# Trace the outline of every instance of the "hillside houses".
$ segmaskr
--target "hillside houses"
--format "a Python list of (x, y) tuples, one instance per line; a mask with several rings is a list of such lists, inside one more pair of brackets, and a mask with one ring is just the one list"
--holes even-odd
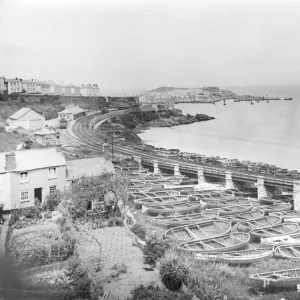
[(42, 149), (21, 150), (13, 152), (0, 153), (0, 203), (4, 204), (4, 210), (9, 210), (26, 207), (34, 206), (36, 201), (43, 203), (48, 195), (55, 193), (56, 190), (62, 190), (66, 187), (71, 184), (73, 180), (81, 176), (100, 175), (105, 172), (114, 173), (114, 168), (111, 161), (108, 161), (103, 158), (96, 158), (70, 161), (66, 161), (62, 153), (57, 151), (56, 148), (44, 148)]

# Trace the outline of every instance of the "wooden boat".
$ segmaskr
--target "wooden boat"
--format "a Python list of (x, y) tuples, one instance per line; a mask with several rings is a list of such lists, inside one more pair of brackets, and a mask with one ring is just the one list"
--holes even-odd
[(239, 222), (244, 221), (251, 220), (255, 220), (263, 217), (265, 212), (257, 210), (255, 211), (251, 211), (244, 213), (240, 214), (236, 214), (227, 216), (222, 216), (222, 219), (226, 220), (230, 220), (232, 222), (232, 226), (233, 225)]
[(294, 244), (296, 245), (284, 245), (278, 246), (275, 250), (274, 255), (275, 253), (275, 257), (290, 259), (300, 259), (300, 245)]
[[(228, 206), (232, 206), (248, 204), (251, 202), (249, 200), (244, 198), (242, 199), (236, 199), (230, 198), (232, 199), (219, 199), (215, 200), (205, 199), (201, 199), (202, 201), (206, 203), (206, 207), (207, 209), (214, 208), (218, 208)], [(197, 199), (201, 200), (198, 198), (197, 198)], [(191, 200), (191, 197), (190, 198)]]
[(261, 205), (271, 205), (284, 203), (284, 202), (280, 200), (267, 197), (262, 197), (259, 202), (260, 202)]
[(149, 206), (156, 205), (160, 203), (175, 203), (181, 201), (188, 201), (188, 198), (185, 196), (179, 196), (173, 195), (175, 196), (168, 196), (158, 197), (158, 196), (151, 198), (152, 197), (147, 197), (140, 199), (135, 199), (134, 202), (134, 207), (136, 208), (140, 208), (143, 206), (141, 205)]
[(263, 273), (251, 274), (250, 277), (251, 282), (254, 288), (258, 290), (274, 289), (277, 290), (281, 289), (288, 290), (297, 290), (297, 285), (300, 284), (300, 268), (292, 269), (276, 271), (267, 272)]
[(266, 238), (261, 238), (261, 245), (264, 247), (270, 247), (268, 246), (277, 247), (283, 245), (292, 245), (299, 244), (300, 246), (300, 233), (296, 233), (294, 234), (283, 236), (278, 236)]
[(197, 213), (193, 214), (178, 215), (170, 216), (162, 216), (154, 217), (151, 221), (152, 224), (158, 226), (164, 227), (168, 229), (171, 228), (179, 226), (193, 224), (198, 223), (205, 223), (218, 219), (218, 213), (213, 213), (204, 215), (201, 213)]
[(231, 252), (214, 253), (204, 254), (196, 253), (194, 257), (198, 260), (210, 262), (226, 263), (232, 265), (248, 265), (254, 262), (256, 262), (270, 257), (273, 255), (274, 249), (271, 247), (267, 248), (257, 248)]
[(175, 201), (177, 202), (167, 203), (163, 203), (155, 204), (148, 206), (149, 207), (143, 205), (142, 207), (142, 211), (143, 213), (147, 213), (149, 215), (168, 215), (176, 213), (182, 214), (186, 214), (194, 212), (199, 212), (201, 205), (197, 203), (194, 203), (186, 201)]
[(253, 229), (258, 228), (280, 224), (282, 221), (281, 217), (277, 216), (265, 216), (263, 217), (255, 220), (251, 220), (239, 222), (236, 224), (237, 230), (240, 232), (248, 232)]
[(250, 241), (250, 235), (247, 233), (231, 233), (218, 237), (214, 238), (210, 238), (202, 240), (198, 240), (182, 243), (177, 246), (178, 250), (194, 253), (194, 252), (201, 253), (223, 252), (236, 251), (246, 249)]
[(217, 220), (213, 221), (206, 223), (199, 223), (188, 225), (181, 226), (170, 229), (164, 234), (164, 238), (169, 238), (181, 241), (199, 240), (216, 237), (229, 233), (231, 230), (231, 223), (227, 221), (219, 220), (221, 221)]
[(281, 204), (267, 205), (262, 205), (255, 208), (256, 209), (261, 210), (265, 212), (265, 214), (273, 213), (274, 212), (278, 212), (287, 211), (291, 210), (292, 206), (291, 204), (287, 203), (279, 203)]
[(242, 205), (237, 205), (225, 207), (218, 208), (206, 209), (203, 213), (204, 215), (207, 211), (209, 213), (214, 212), (219, 213), (219, 216), (222, 216), (231, 215), (244, 213), (251, 210), (252, 208), (252, 204), (246, 204)]
[(299, 224), (295, 223), (282, 223), (280, 224), (275, 225), (259, 228), (253, 229), (249, 232), (251, 237), (252, 242), (253, 241), (260, 241), (261, 238), (265, 238), (275, 236), (289, 235), (291, 234), (298, 233), (300, 230)]
[(270, 215), (275, 216), (280, 216), (283, 220), (285, 222), (295, 222), (299, 223), (300, 221), (300, 211), (290, 210), (291, 211), (281, 212), (277, 212), (268, 214)]

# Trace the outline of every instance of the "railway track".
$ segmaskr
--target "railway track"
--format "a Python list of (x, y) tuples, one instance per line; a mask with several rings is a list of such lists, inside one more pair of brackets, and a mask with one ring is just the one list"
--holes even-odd
[[(132, 109), (110, 112), (107, 114), (103, 115), (99, 113), (92, 114), (78, 119), (70, 129), (70, 134), (77, 143), (83, 145), (87, 148), (98, 151), (103, 151), (103, 147), (104, 141), (103, 142), (104, 135), (100, 136), (94, 132), (93, 127), (98, 123), (107, 119), (114, 117), (133, 111)], [(210, 167), (203, 163), (188, 163), (178, 159), (171, 159), (162, 157), (154, 154), (144, 153), (143, 152), (126, 147), (114, 146), (114, 152), (122, 155), (131, 156), (137, 156), (142, 158), (143, 163), (151, 165), (153, 160), (158, 160), (160, 165), (167, 168), (172, 169), (175, 164), (180, 164), (181, 170), (190, 172), (196, 174), (199, 167), (202, 167), (207, 174), (216, 176), (217, 177), (224, 177), (228, 168), (222, 167)], [(232, 172), (232, 177), (237, 180), (255, 182), (257, 181), (257, 176), (262, 176), (267, 184), (275, 186), (287, 187), (289, 188), (293, 186), (293, 179), (289, 178), (282, 178), (267, 176), (265, 174), (246, 172), (240, 172), (228, 169)]]

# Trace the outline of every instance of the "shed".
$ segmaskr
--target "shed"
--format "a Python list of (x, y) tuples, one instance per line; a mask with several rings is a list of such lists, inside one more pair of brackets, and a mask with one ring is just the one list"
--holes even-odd
[(86, 110), (83, 109), (77, 106), (75, 107), (67, 108), (64, 110), (60, 112), (58, 112), (58, 118), (59, 120), (63, 120), (63, 119), (68, 121), (69, 122), (73, 120), (75, 120), (82, 116), (86, 115)]
[(39, 130), (34, 133), (34, 139), (38, 144), (45, 145), (56, 145), (56, 141), (57, 141), (56, 137), (56, 133), (55, 131), (44, 128)]
[(37, 130), (44, 127), (45, 125), (45, 117), (36, 112), (30, 108), (23, 107), (7, 119), (7, 123), (11, 125), (16, 127), (20, 127), (31, 130)]

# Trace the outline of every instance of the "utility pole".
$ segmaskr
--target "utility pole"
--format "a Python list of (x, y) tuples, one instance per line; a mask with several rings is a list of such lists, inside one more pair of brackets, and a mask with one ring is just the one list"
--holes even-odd
[(114, 138), (114, 132), (112, 132), (112, 157), (114, 160), (114, 142), (113, 144)]

